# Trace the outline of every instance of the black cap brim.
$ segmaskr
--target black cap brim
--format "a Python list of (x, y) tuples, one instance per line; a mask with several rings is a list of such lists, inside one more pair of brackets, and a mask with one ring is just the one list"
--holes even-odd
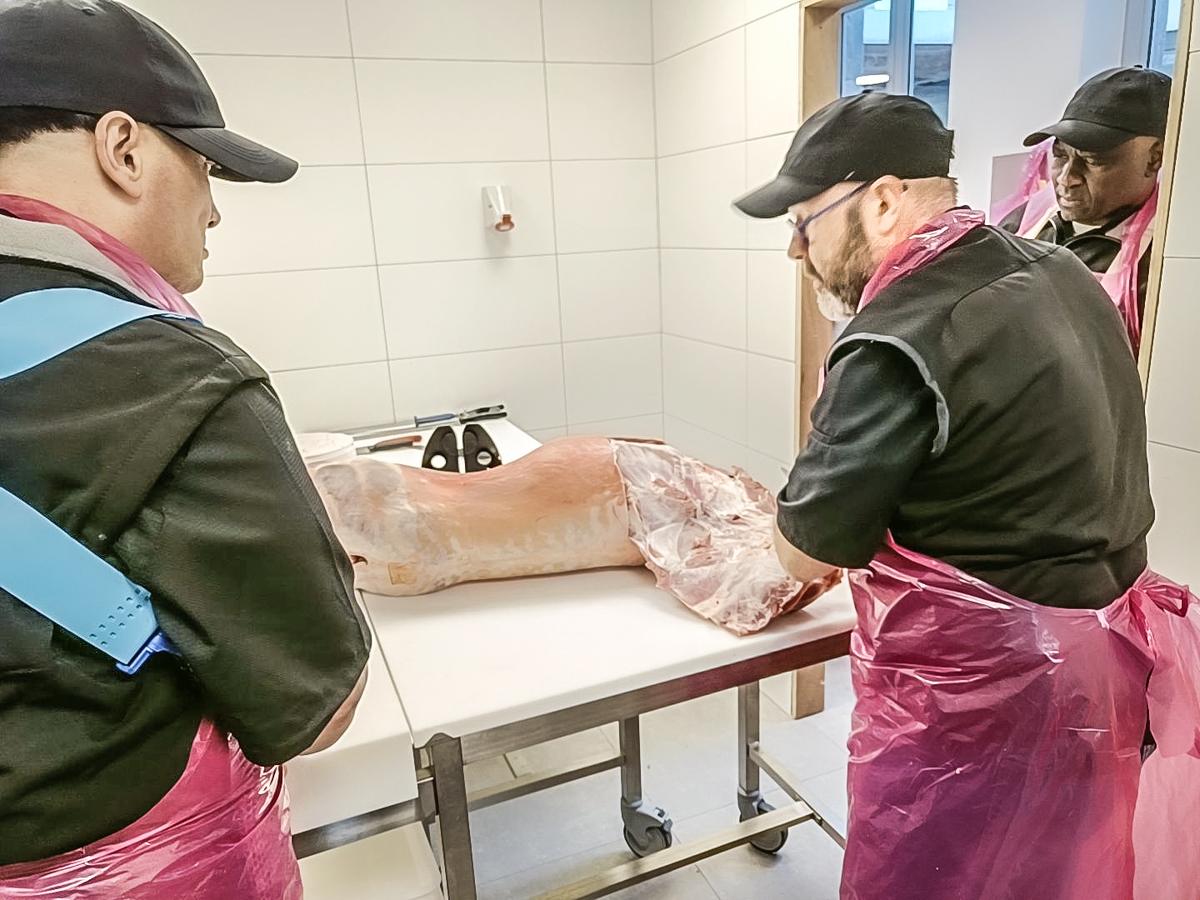
[(211, 175), (225, 180), (243, 182), (283, 183), (298, 171), (298, 162), (263, 145), (223, 128), (183, 128), (167, 126), (157, 126), (163, 131), (215, 164)]
[(771, 181), (735, 200), (733, 206), (750, 217), (758, 219), (773, 219), (787, 214), (791, 206), (808, 200), (818, 195), (834, 185), (816, 182), (789, 175), (780, 174)]
[(1066, 119), (1039, 132), (1029, 135), (1024, 142), (1025, 147), (1031, 147), (1041, 143), (1050, 138), (1056, 138), (1075, 149), (1086, 152), (1106, 152), (1138, 136), (1126, 130), (1076, 119)]

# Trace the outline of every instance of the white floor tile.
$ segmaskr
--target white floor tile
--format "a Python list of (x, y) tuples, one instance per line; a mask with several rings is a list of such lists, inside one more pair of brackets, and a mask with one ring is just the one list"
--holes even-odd
[(478, 884), (485, 884), (620, 840), (621, 833), (619, 773), (614, 770), (477, 811), (471, 817), (474, 857)]
[(514, 780), (515, 776), (504, 756), (500, 756), (492, 759), (482, 760), (469, 764), (465, 768), (466, 781), (468, 793), (484, 790)]
[(577, 763), (594, 756), (615, 754), (616, 748), (599, 727), (585, 732), (557, 739), (507, 754), (509, 765), (517, 776), (524, 776), (573, 763)]
[(813, 808), (819, 813), (840, 833), (844, 835), (847, 827), (848, 803), (846, 784), (846, 768), (844, 767), (803, 782), (799, 786), (800, 793)]
[(843, 852), (835, 842), (814, 824), (803, 824), (790, 829), (787, 842), (777, 855), (767, 855), (750, 848), (738, 848), (703, 861), (700, 868), (708, 883), (722, 900), (763, 900), (767, 898), (803, 898), (807, 900), (837, 900)]
[(850, 657), (842, 657), (826, 664), (826, 704), (827, 708), (838, 706), (853, 705), (855, 698), (851, 682)]

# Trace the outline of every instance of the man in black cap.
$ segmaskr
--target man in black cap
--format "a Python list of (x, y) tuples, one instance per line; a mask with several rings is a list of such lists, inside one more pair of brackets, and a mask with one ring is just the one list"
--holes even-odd
[[(735, 202), (740, 210), (759, 219), (793, 214), (790, 256), (803, 263), (826, 315), (849, 322), (827, 357), (825, 386), (812, 415), (812, 433), (779, 499), (777, 546), (786, 569), (803, 582), (848, 567), (859, 616), (852, 661), (858, 702), (850, 744), (850, 819), (842, 897), (895, 900), (999, 896), (1076, 897), (1056, 871), (1077, 871), (1060, 850), (1028, 841), (1038, 826), (1068, 835), (1089, 791), (1103, 791), (1110, 778), (1074, 783), (1070, 801), (1060, 801), (1040, 779), (1069, 781), (1109, 753), (1129, 754), (1133, 781), (1146, 720), (1144, 681), (1111, 679), (1133, 694), (1119, 729), (1103, 716), (1081, 722), (1072, 710), (1095, 708), (1087, 687), (1056, 696), (1051, 686), (1088, 683), (1075, 670), (1113, 652), (1062, 653), (1061, 676), (1038, 678), (1052, 650), (1038, 625), (1039, 611), (1052, 607), (1056, 622), (1076, 616), (1080, 634), (1090, 634), (1095, 613), (1126, 594), (1146, 569), (1146, 534), (1152, 524), (1141, 386), (1116, 309), (1095, 279), (1073, 254), (983, 225), (983, 215), (957, 206), (950, 170), (952, 137), (929, 106), (916, 98), (870, 93), (838, 100), (803, 124), (776, 179)], [(1124, 735), (1128, 747), (1079, 737), (1093, 727)], [(1097, 864), (1095, 884), (1106, 883), (1109, 870)], [(1111, 802), (1112, 817), (1129, 811)]]
[[(1165, 74), (1138, 66), (1106, 70), (1087, 81), (1069, 102), (1061, 121), (1025, 138), (1028, 148), (1054, 138), (1050, 173), (1056, 202), (1036, 215), (1027, 215), (1029, 204), (1022, 205), (1003, 220), (1000, 226), (1011, 232), (1069, 248), (1095, 273), (1107, 273), (1116, 259), (1130, 223), (1155, 191), (1162, 166), (1172, 80)], [(1153, 229), (1148, 227), (1138, 248), (1137, 299), (1139, 321), (1144, 313), (1150, 258), (1150, 241)]]
[[(298, 453), (266, 373), (228, 338), (199, 324), (182, 296), (202, 283), (206, 231), (219, 222), (208, 178), (282, 183), (296, 172), (295, 161), (225, 129), (216, 99), (192, 57), (158, 25), (113, 0), (10, 0), (0, 5), (0, 412), (0, 485), (11, 513), (16, 499), (148, 592), (160, 627), (177, 653), (156, 655), (133, 676), (121, 674), (88, 636), (56, 624), (23, 594), (5, 590), (21, 560), (0, 556), (0, 896), (266, 898), (299, 897), (298, 871), (288, 837), (279, 763), (334, 742), (348, 725), (363, 687), (370, 635), (353, 595), (352, 572)], [(27, 366), (4, 371), (5, 362), (70, 324), (55, 321), (64, 295), (119, 312), (128, 322)]]

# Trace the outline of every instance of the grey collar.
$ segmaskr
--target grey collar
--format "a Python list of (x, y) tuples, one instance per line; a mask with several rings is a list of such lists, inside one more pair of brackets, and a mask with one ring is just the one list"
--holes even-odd
[(12, 257), (39, 261), (77, 270), (97, 277), (150, 305), (154, 305), (144, 292), (135, 286), (120, 268), (86, 240), (68, 227), (55, 224), (27, 221), (0, 214), (0, 257)]

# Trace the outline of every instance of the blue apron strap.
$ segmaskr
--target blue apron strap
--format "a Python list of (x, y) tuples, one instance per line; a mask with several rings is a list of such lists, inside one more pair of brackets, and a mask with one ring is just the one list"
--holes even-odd
[(0, 487), (0, 546), (5, 547), (4, 562), (0, 566), (0, 587), (62, 628), (116, 660), (123, 671), (135, 670), (159, 629), (147, 592), (13, 494)]
[[(0, 588), (66, 630), (117, 661), (118, 670), (133, 675), (153, 653), (173, 650), (158, 626), (148, 593), (15, 495), (0, 486), (0, 544), (5, 550), (0, 569)], [(0, 380), (12, 377), (131, 322), (151, 317), (181, 317), (87, 289), (54, 289), (20, 294), (0, 303)]]
[(20, 374), (95, 338), (132, 322), (151, 317), (184, 318), (177, 315), (123, 300), (95, 290), (75, 288), (60, 288), (29, 292), (11, 297), (0, 304), (0, 380)]

